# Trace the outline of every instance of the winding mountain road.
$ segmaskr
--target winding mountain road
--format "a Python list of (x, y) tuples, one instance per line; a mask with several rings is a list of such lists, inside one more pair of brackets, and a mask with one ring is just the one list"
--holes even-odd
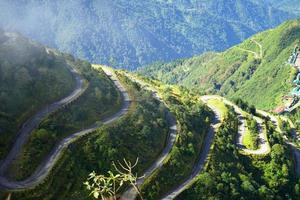
[(258, 46), (260, 50), (259, 51), (259, 55), (258, 53), (251, 50), (245, 49), (241, 47), (238, 47), (240, 50), (250, 53), (254, 55), (255, 59), (262, 59), (263, 57), (263, 47), (260, 43), (253, 39), (249, 39)]
[[(263, 121), (262, 119), (254, 116), (254, 118), (257, 122), (259, 131), (260, 147), (256, 150), (252, 150), (248, 149), (242, 145), (242, 139), (246, 131), (246, 121), (244, 115), (245, 115), (241, 108), (240, 108), (231, 102), (224, 98), (219, 96), (213, 95), (209, 95), (205, 96), (202, 96), (201, 99), (206, 104), (208, 100), (215, 99), (219, 100), (225, 103), (225, 104), (233, 107), (238, 116), (239, 124), (237, 146), (242, 150), (248, 154), (257, 155), (265, 155), (271, 151), (269, 144), (267, 141), (267, 137), (265, 131), (264, 133)], [(215, 121), (214, 121), (209, 134), (205, 141), (205, 148), (201, 153), (199, 162), (195, 169), (197, 170), (193, 172), (189, 179), (172, 191), (169, 194), (162, 198), (162, 200), (168, 200), (175, 199), (179, 194), (185, 190), (192, 184), (199, 173), (201, 173), (202, 167), (198, 167), (203, 165), (208, 154), (207, 147), (211, 146), (211, 141), (213, 137), (213, 130), (217, 128), (218, 119), (222, 119), (222, 112), (218, 107), (208, 104), (207, 104), (213, 111), (215, 113), (216, 117)], [(287, 143), (291, 145), (294, 150), (294, 154), (296, 161), (296, 171), (299, 176), (300, 174), (300, 150), (293, 144), (287, 141)], [(276, 131), (282, 132), (279, 127), (279, 123), (277, 118), (269, 113), (265, 112), (266, 111), (257, 110), (257, 113), (265, 117), (269, 117), (276, 127)], [(300, 136), (296, 132), (296, 137)], [(293, 124), (292, 128), (295, 128)]]
[(14, 159), (15, 160), (19, 153), (20, 153), (23, 146), (27, 141), (29, 137), (33, 130), (37, 128), (37, 127), (40, 123), (46, 116), (78, 98), (87, 88), (85, 84), (84, 85), (84, 81), (75, 69), (71, 68), (70, 69), (71, 71), (73, 76), (75, 77), (76, 83), (75, 90), (74, 88), (73, 92), (66, 97), (45, 107), (30, 118), (24, 123), (19, 131), (15, 142), (9, 153), (1, 164), (0, 169), (0, 175), (3, 176)]
[[(284, 136), (284, 139), (287, 144), (293, 149), (294, 156), (296, 163), (295, 170), (298, 176), (300, 176), (300, 151), (299, 149), (294, 143), (290, 142), (286, 136)], [(266, 117), (270, 118), (273, 124), (276, 128), (276, 132), (277, 131), (281, 133), (283, 132), (280, 127), (279, 125), (279, 121), (277, 117), (271, 114), (264, 111), (258, 110), (257, 112), (263, 116)], [(294, 128), (294, 132), (295, 131), (293, 135), (294, 135), (295, 139), (297, 139), (299, 142), (299, 134), (295, 129), (295, 127), (293, 123), (288, 119), (286, 119), (290, 125), (293, 130)]]
[[(175, 189), (162, 198), (162, 200), (170, 200), (174, 199), (181, 193), (185, 190), (192, 184), (193, 184), (196, 179), (197, 176), (201, 173), (206, 161), (209, 154), (210, 149), (213, 142), (213, 140), (215, 133), (221, 122), (221, 113), (219, 110), (212, 106), (208, 105), (210, 108), (215, 114), (214, 118), (207, 134), (204, 141), (203, 145), (204, 145), (202, 150), (200, 153), (199, 159), (196, 165), (195, 165), (191, 175), (190, 176), (185, 182), (180, 185)], [(201, 100), (206, 103), (208, 99), (204, 96), (200, 98), (202, 99)]]
[[(85, 90), (83, 84), (83, 79), (74, 71), (72, 71), (76, 77), (77, 84), (75, 89), (72, 94), (65, 98), (59, 101), (52, 104), (51, 108), (44, 109), (36, 114), (35, 116), (28, 120), (23, 127), (20, 135), (14, 147), (11, 152), (12, 152), (10, 157), (9, 155), (1, 167), (2, 173), (0, 179), (0, 188), (7, 190), (21, 190), (33, 188), (40, 184), (45, 179), (52, 169), (59, 158), (63, 151), (66, 147), (77, 139), (94, 131), (98, 128), (97, 124), (92, 125), (90, 128), (77, 132), (62, 140), (52, 151), (47, 158), (43, 161), (32, 175), (28, 178), (22, 181), (12, 181), (7, 179), (4, 174), (3, 174), (11, 162), (14, 157), (18, 154), (21, 149), (21, 146), (25, 143), (28, 138), (29, 134), (36, 128), (43, 118), (60, 107), (72, 101), (82, 94)], [(103, 69), (107, 76), (113, 81), (115, 85), (121, 93), (123, 98), (123, 103), (121, 108), (118, 112), (113, 115), (102, 120), (103, 124), (108, 124), (118, 119), (123, 116), (127, 112), (129, 108), (131, 103), (131, 99), (126, 90), (121, 84), (117, 78), (111, 70)]]
[[(201, 172), (209, 153), (210, 147), (211, 147), (215, 132), (220, 123), (220, 119), (222, 119), (222, 111), (212, 105), (206, 103), (211, 99), (216, 99), (221, 101), (225, 104), (233, 107), (235, 111), (238, 116), (239, 124), (238, 132), (238, 136), (236, 144), (241, 150), (248, 154), (255, 155), (264, 155), (268, 154), (271, 150), (270, 146), (267, 140), (267, 136), (264, 130), (265, 129), (263, 120), (260, 118), (255, 116), (253, 117), (257, 122), (258, 126), (259, 138), (259, 148), (256, 150), (247, 149), (242, 143), (242, 140), (247, 130), (246, 126), (245, 112), (240, 108), (236, 105), (224, 98), (219, 96), (213, 95), (209, 95), (205, 96), (201, 96), (201, 100), (209, 106), (215, 114), (215, 118), (211, 126), (208, 134), (204, 142), (204, 147), (199, 158), (198, 162), (195, 166), (192, 173), (188, 179), (183, 183), (163, 197), (162, 200), (170, 200), (174, 199), (181, 193), (193, 184), (197, 177)], [(258, 113), (264, 116), (268, 116), (271, 120), (276, 126), (276, 130), (279, 131), (278, 119), (274, 116), (264, 111), (258, 110)], [(296, 167), (296, 171), (299, 176), (300, 174), (300, 150), (293, 146), (294, 150), (294, 154), (297, 162)], [(132, 200), (136, 198), (136, 194), (135, 196), (127, 196), (120, 199), (124, 200)]]
[[(168, 110), (167, 111), (166, 118), (169, 126), (169, 130), (168, 137), (166, 143), (166, 145), (163, 150), (158, 159), (145, 171), (143, 177), (137, 180), (137, 186), (141, 186), (148, 177), (156, 170), (162, 167), (164, 161), (167, 157), (171, 150), (175, 142), (177, 131), (176, 117)], [(126, 75), (130, 78), (142, 86), (146, 89), (152, 92), (154, 97), (158, 100), (162, 102), (162, 101), (158, 93), (152, 88), (150, 88), (148, 84), (134, 77), (127, 74)], [(120, 199), (123, 200), (132, 200), (136, 199), (137, 195), (137, 193), (135, 189), (131, 187), (128, 190), (123, 193)]]
[[(96, 123), (87, 129), (77, 132), (65, 138), (60, 142), (56, 146), (44, 160), (30, 177), (22, 181), (13, 181), (5, 177), (5, 173), (12, 162), (17, 156), (21, 150), (22, 146), (26, 143), (31, 133), (46, 116), (67, 104), (73, 101), (86, 91), (87, 86), (76, 70), (70, 69), (76, 80), (76, 86), (74, 90), (71, 94), (59, 101), (47, 106), (25, 122), (19, 132), (18, 137), (14, 145), (8, 155), (2, 163), (0, 167), (0, 189), (7, 190), (21, 190), (33, 188), (44, 181), (60, 157), (64, 149), (73, 142), (79, 138), (96, 130), (99, 127)], [(208, 156), (213, 140), (215, 133), (221, 122), (222, 115), (222, 111), (212, 105), (208, 104), (208, 100), (215, 99), (219, 100), (233, 107), (238, 116), (239, 124), (237, 146), (243, 151), (249, 154), (260, 155), (266, 154), (270, 152), (270, 148), (264, 130), (263, 120), (257, 117), (254, 117), (258, 124), (260, 144), (258, 150), (251, 150), (246, 148), (242, 143), (242, 139), (247, 131), (245, 115), (244, 111), (234, 104), (222, 97), (214, 95), (201, 96), (201, 100), (215, 113), (215, 117), (205, 138), (204, 145), (199, 157), (198, 161), (194, 168), (190, 177), (177, 187), (161, 199), (168, 200), (174, 199), (191, 185), (202, 171)], [(165, 160), (173, 147), (176, 137), (177, 132), (176, 119), (172, 113), (167, 111), (166, 119), (169, 125), (169, 132), (166, 145), (158, 159), (144, 172), (144, 176), (136, 182), (138, 186), (142, 185), (146, 179), (156, 170), (162, 167)], [(108, 124), (113, 122), (123, 116), (128, 110), (131, 104), (131, 99), (126, 90), (119, 81), (113, 71), (107, 68), (102, 68), (105, 73), (114, 83), (122, 95), (123, 101), (121, 109), (113, 115), (102, 120), (103, 124)], [(133, 200), (138, 196), (134, 188), (130, 188), (122, 194), (120, 200)], [(127, 76), (144, 87), (148, 87), (147, 89), (152, 91), (155, 98), (162, 102), (157, 91), (141, 80), (129, 75)], [(256, 111), (263, 116), (269, 117), (276, 127), (276, 130), (281, 132), (279, 125), (278, 119), (274, 116), (264, 111)], [(296, 170), (298, 175), (300, 175), (300, 150), (288, 142), (293, 147), (296, 160)]]
[[(255, 150), (248, 149), (244, 146), (245, 145), (241, 146), (241, 150), (249, 154), (256, 155), (265, 155), (269, 153), (271, 151), (269, 143), (268, 143), (266, 134), (265, 130), (265, 126), (262, 119), (254, 116), (253, 118), (255, 119), (257, 123), (257, 127), (259, 135), (258, 134), (259, 144), (259, 148)], [(243, 137), (242, 135), (241, 138)]]
[(245, 117), (245, 112), (240, 108), (236, 105), (230, 101), (220, 96), (214, 95), (208, 95), (204, 97), (207, 99), (216, 99), (221, 101), (227, 105), (232, 106), (238, 117), (239, 123), (238, 135), (237, 140), (237, 146), (243, 151), (248, 154), (257, 155), (264, 155), (270, 152), (270, 147), (268, 141), (267, 143), (267, 138), (266, 134), (264, 130), (263, 120), (257, 117), (254, 117), (258, 125), (259, 139), (259, 148), (255, 150), (247, 149), (243, 144), (243, 138), (245, 135), (247, 131), (247, 125)]
[(209, 100), (216, 99), (221, 101), (228, 105), (233, 106), (234, 109), (238, 116), (239, 124), (237, 145), (239, 148), (247, 153), (256, 155), (269, 153), (270, 148), (266, 140), (266, 136), (263, 130), (262, 124), (263, 122), (262, 120), (256, 117), (255, 118), (259, 125), (260, 148), (257, 150), (250, 150), (246, 148), (242, 144), (242, 138), (246, 131), (246, 121), (244, 117), (243, 112), (240, 108), (231, 102), (222, 97), (214, 95), (201, 96), (201, 100), (215, 113), (215, 117), (213, 121), (209, 131), (205, 139), (204, 144), (203, 150), (202, 150), (200, 155), (199, 160), (189, 178), (175, 189), (162, 198), (162, 200), (170, 200), (174, 199), (191, 185), (193, 184), (197, 177), (202, 171), (204, 165), (209, 153), (209, 151), (213, 141), (214, 135), (221, 122), (222, 117), (222, 112), (219, 108), (208, 103)]
[(260, 53), (259, 56), (260, 54), (259, 58), (262, 59), (263, 57), (263, 46), (258, 42), (254, 39), (251, 39), (251, 41), (255, 43), (259, 48), (260, 49)]

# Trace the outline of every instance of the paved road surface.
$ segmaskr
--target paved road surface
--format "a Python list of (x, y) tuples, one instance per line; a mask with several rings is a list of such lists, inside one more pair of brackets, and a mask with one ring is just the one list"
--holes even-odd
[(233, 107), (238, 117), (239, 123), (238, 133), (237, 142), (237, 146), (246, 153), (248, 154), (259, 155), (264, 155), (270, 152), (270, 147), (268, 141), (267, 143), (267, 138), (266, 134), (264, 130), (263, 120), (257, 117), (254, 117), (258, 125), (259, 136), (259, 140), (260, 144), (259, 143), (259, 148), (255, 150), (247, 149), (243, 144), (243, 138), (245, 135), (247, 131), (247, 125), (243, 110), (236, 105), (230, 101), (222, 97), (215, 95), (209, 95), (204, 97), (207, 99), (217, 99), (225, 103), (225, 104)]
[[(210, 148), (213, 142), (214, 135), (216, 130), (220, 124), (221, 114), (221, 112), (215, 108), (209, 105), (208, 105), (212, 110), (215, 114), (211, 127), (210, 127), (204, 142), (203, 145), (204, 145), (199, 157), (199, 159), (192, 172), (192, 173), (188, 179), (186, 180), (174, 190), (172, 191), (162, 198), (162, 200), (172, 200), (185, 190), (195, 181), (197, 176), (201, 173), (206, 161), (209, 154)], [(204, 97), (201, 97), (202, 101), (207, 102), (205, 101), (209, 100)]]
[[(169, 125), (169, 131), (166, 145), (158, 159), (152, 164), (152, 166), (145, 171), (144, 174), (143, 178), (142, 178), (137, 181), (137, 185), (139, 186), (143, 184), (146, 178), (147, 178), (156, 170), (162, 167), (164, 161), (170, 152), (174, 144), (176, 137), (177, 130), (176, 119), (172, 113), (168, 111), (167, 112), (166, 118)], [(137, 193), (133, 188), (129, 188), (128, 190), (123, 193), (120, 199), (123, 200), (132, 200), (136, 199), (137, 195)], [(161, 101), (161, 99), (156, 91), (151, 88), (147, 88), (148, 85), (146, 83), (131, 76), (130, 77), (130, 78), (147, 89), (152, 91), (155, 98)]]
[[(9, 181), (5, 176), (0, 177), (0, 188), (8, 190), (21, 190), (26, 189), (33, 188), (42, 182), (48, 175), (63, 151), (67, 146), (80, 137), (81, 137), (94, 131), (99, 127), (95, 124), (87, 129), (77, 132), (62, 140), (52, 151), (49, 155), (40, 165), (32, 175), (28, 178), (22, 181)], [(108, 124), (120, 118), (127, 112), (129, 107), (131, 103), (131, 100), (125, 88), (121, 84), (111, 71), (104, 69), (104, 71), (110, 78), (114, 83), (121, 93), (123, 97), (123, 104), (121, 108), (118, 112), (102, 121), (104, 124)], [(68, 102), (64, 99), (59, 102)], [(69, 96), (68, 99), (72, 99)], [(38, 120), (41, 121), (41, 119)]]
[(71, 94), (70, 94), (66, 97), (50, 105), (48, 105), (26, 121), (22, 126), (22, 127), (19, 131), (18, 136), (12, 148), (6, 157), (2, 162), (0, 168), (0, 176), (4, 175), (9, 167), (13, 160), (15, 160), (19, 153), (20, 153), (23, 146), (27, 141), (29, 137), (33, 130), (37, 128), (40, 123), (46, 116), (62, 107), (63, 106), (71, 102), (76, 99), (85, 91), (87, 87), (85, 86), (84, 81), (76, 71), (76, 70), (72, 68), (71, 71), (76, 80), (76, 84), (75, 88)]
[[(290, 142), (286, 136), (284, 136), (285, 142), (293, 149), (294, 157), (296, 161), (296, 163), (295, 170), (298, 176), (300, 176), (300, 151), (296, 145), (291, 142)], [(265, 117), (269, 117), (276, 128), (276, 131), (283, 133), (282, 132), (281, 128), (280, 130), (279, 122), (277, 117), (271, 114), (264, 111), (259, 110), (258, 112)], [(294, 131), (294, 135), (298, 141), (299, 139), (299, 134), (295, 129), (295, 125), (288, 119), (287, 119), (291, 126), (291, 128), (293, 128), (295, 132)]]

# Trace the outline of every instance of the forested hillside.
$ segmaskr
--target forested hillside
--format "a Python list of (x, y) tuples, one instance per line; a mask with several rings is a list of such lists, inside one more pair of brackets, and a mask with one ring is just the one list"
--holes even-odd
[[(140, 86), (133, 82), (122, 74), (118, 74), (119, 78), (126, 87), (134, 101), (130, 107), (127, 115), (114, 123), (100, 127), (88, 136), (82, 138), (70, 146), (66, 150), (54, 169), (44, 182), (34, 189), (13, 193), (11, 198), (23, 200), (26, 199), (30, 200), (49, 199), (91, 199), (83, 183), (88, 175), (91, 171), (104, 172), (112, 169), (112, 161), (122, 160), (124, 158), (134, 160), (138, 157), (140, 161), (137, 171), (139, 174), (153, 162), (160, 153), (165, 144), (168, 132), (166, 117), (166, 107), (160, 102), (153, 97), (151, 92), (143, 90)], [(72, 110), (68, 108), (66, 111), (69, 115)], [(5, 192), (1, 194), (5, 197)]]
[(167, 64), (159, 63), (144, 67), (139, 70), (140, 73), (163, 81), (169, 83), (183, 85), (200, 93), (211, 93), (223, 95), (231, 98), (235, 98), (239, 97), (260, 108), (269, 109), (273, 108), (281, 102), (281, 97), (289, 93), (292, 87), (292, 80), (295, 78), (296, 70), (288, 64), (286, 64), (296, 45), (299, 45), (300, 31), (300, 21), (296, 20), (284, 23), (278, 27), (258, 34), (238, 45), (233, 47), (222, 53), (206, 53), (202, 55), (187, 59), (178, 60)]
[[(94, 131), (98, 128), (117, 119), (122, 115), (121, 109), (127, 109), (124, 101), (124, 97), (117, 85), (103, 70), (93, 68), (90, 63), (75, 58), (71, 55), (47, 48), (24, 37), (19, 34), (1, 31), (0, 58), (0, 90), (1, 98), (0, 123), (1, 139), (0, 200), (7, 194), (3, 188), (6, 183), (16, 181), (18, 186), (18, 180), (25, 181), (28, 189), (28, 182), (35, 184), (47, 177), (47, 170), (51, 171), (51, 164), (56, 165), (56, 159), (60, 158), (60, 152), (66, 151), (67, 144), (75, 141), (80, 137)], [(149, 130), (159, 129), (164, 129), (166, 124), (162, 118), (154, 117), (159, 121), (147, 120), (153, 127), (147, 128), (141, 117), (139, 129), (145, 134), (150, 134)], [(163, 130), (160, 135), (161, 139), (151, 142), (147, 140), (149, 145), (160, 151), (159, 145), (164, 145), (164, 135)], [(154, 107), (161, 110), (155, 113), (164, 116), (164, 107)], [(144, 113), (144, 107), (137, 107), (140, 112)], [(46, 176), (43, 176), (43, 168), (46, 169)], [(158, 101), (152, 104), (159, 105)], [(148, 145), (142, 145), (143, 149)], [(109, 154), (113, 153), (113, 147)], [(63, 180), (69, 181), (67, 177)], [(126, 134), (126, 142), (128, 138)]]
[(15, 33), (8, 33), (0, 30), (0, 100), (1, 104), (0, 109), (0, 134), (1, 138), (0, 147), (0, 160), (7, 153), (7, 149), (11, 144), (14, 137), (22, 123), (35, 112), (43, 106), (54, 101), (62, 98), (70, 93), (75, 85), (75, 81), (63, 57), (48, 53), (44, 47), (25, 38)]
[(298, 1), (260, 0), (75, 0), (16, 0), (0, 1), (0, 199), (9, 200), (217, 200), (284, 200), (300, 200), (300, 20), (294, 17), (300, 14)]
[[(273, 199), (292, 198), (300, 196), (299, 182), (295, 174), (300, 174), (298, 166), (300, 158), (297, 154), (298, 138), (292, 136), (296, 130), (281, 116), (274, 116), (266, 112), (260, 111), (241, 100), (231, 103), (224, 98), (215, 95), (199, 96), (201, 86), (193, 91), (181, 86), (163, 84), (159, 81), (121, 70), (114, 70), (101, 65), (91, 65), (87, 62), (75, 59), (71, 56), (52, 50), (41, 48), (50, 56), (61, 59), (64, 64), (61, 68), (73, 68), (81, 73), (75, 76), (76, 81), (78, 77), (83, 80), (82, 93), (75, 99), (54, 112), (44, 117), (29, 134), (29, 138), (12, 161), (9, 169), (4, 173), (0, 167), (0, 198), (37, 200), (44, 199), (92, 199), (97, 196), (99, 185), (93, 185), (96, 189), (96, 195), (90, 192), (90, 187), (85, 184), (92, 172), (111, 176), (119, 171), (113, 165), (124, 158), (132, 162), (139, 157), (139, 162), (133, 173), (146, 178), (139, 186), (142, 197), (150, 200), (163, 199), (175, 193), (171, 199), (205, 199), (209, 198), (220, 199)], [(223, 53), (210, 53), (199, 57), (206, 62), (197, 62), (198, 57), (194, 58), (199, 65), (216, 71), (207, 71), (225, 81), (224, 88), (227, 80), (244, 80), (237, 83), (237, 90), (254, 77), (257, 85), (283, 79), (293, 75), (291, 66), (281, 61), (290, 55), (298, 41), (300, 21), (290, 21), (273, 30), (262, 33)], [(265, 135), (265, 141), (257, 141), (257, 149), (250, 147), (241, 147), (235, 138), (249, 135), (256, 140), (261, 133)], [(189, 66), (199, 69), (191, 62), (187, 65), (177, 66), (178, 62), (162, 66), (174, 74), (173, 67), (178, 67), (178, 72), (189, 72)], [(169, 79), (168, 71), (156, 73), (155, 68), (159, 66), (150, 66), (148, 73), (167, 80), (177, 80), (177, 76)], [(128, 182), (122, 182), (118, 193), (108, 193), (101, 191), (106, 197), (121, 196), (127, 190)], [(264, 79), (255, 78), (258, 71), (264, 78), (270, 73), (272, 78)], [(217, 92), (217, 88), (206, 88), (208, 93)], [(281, 62), (279, 67), (270, 68), (267, 64), (274, 65)], [(269, 146), (267, 152), (260, 151), (263, 146)], [(260, 98), (254, 105), (259, 105), (264, 100)], [(216, 61), (220, 64), (217, 69), (213, 69)], [(252, 94), (261, 92), (251, 88)], [(255, 121), (254, 125), (248, 125), (249, 120)], [(236, 65), (235, 71), (231, 69), (232, 65)], [(230, 73), (234, 74), (228, 77), (222, 77)], [(153, 165), (153, 171), (147, 171)], [(281, 92), (269, 87), (274, 92)], [(62, 154), (55, 154), (57, 149)], [(46, 173), (39, 170), (46, 168)], [(55, 159), (51, 155), (59, 155)], [(19, 36), (15, 34), (8, 34), (12, 36)], [(213, 76), (212, 80), (219, 80)], [(61, 144), (66, 146), (60, 149)], [(113, 186), (108, 184), (107, 189)]]
[(261, 200), (270, 199), (299, 199), (299, 180), (294, 172), (293, 159), (290, 148), (283, 142), (282, 134), (276, 132), (272, 123), (266, 122), (267, 131), (270, 144), (272, 146), (271, 153), (265, 156), (252, 156), (240, 154), (236, 145), (232, 145), (235, 141), (237, 131), (239, 122), (236, 117), (233, 109), (229, 109), (223, 124), (219, 128), (215, 135), (213, 148), (211, 151), (211, 157), (202, 173), (197, 178), (195, 182), (192, 186), (177, 197), (176, 200), (212, 199), (257, 199)]
[(203, 1), (187, 0), (162, 1), (158, 0), (141, 1), (137, 0), (113, 0), (91, 1), (77, 0), (72, 2), (65, 0), (61, 1), (55, 0), (29, 1), (31, 0), (19, 1), (0, 1), (0, 27), (7, 29), (17, 30), (43, 43), (96, 63), (108, 64), (112, 66), (130, 69), (157, 61), (169, 61), (180, 58), (189, 57), (207, 51), (220, 51), (240, 42), (255, 33), (277, 25), (285, 20), (294, 16), (284, 11), (281, 11), (261, 3), (255, 4), (249, 0), (207, 0)]

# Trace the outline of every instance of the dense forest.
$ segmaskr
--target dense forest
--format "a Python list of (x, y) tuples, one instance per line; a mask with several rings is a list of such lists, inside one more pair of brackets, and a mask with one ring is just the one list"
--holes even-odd
[(253, 2), (258, 3), (262, 3), (266, 5), (270, 5), (277, 8), (281, 10), (287, 11), (293, 13), (294, 13), (299, 16), (300, 12), (300, 2), (297, 0), (283, 0), (285, 1), (279, 0), (262, 0), (264, 1), (258, 0), (252, 0)]
[(135, 0), (111, 0), (93, 1), (77, 0), (72, 2), (65, 0), (19, 1), (13, 0), (8, 2), (2, 1), (0, 5), (0, 18), (6, 20), (1, 20), (0, 24), (2, 28), (18, 31), (45, 44), (52, 46), (94, 63), (107, 64), (111, 66), (131, 69), (158, 61), (170, 61), (175, 59), (189, 57), (207, 51), (220, 51), (240, 42), (257, 32), (273, 27), (286, 20), (295, 16), (287, 11), (278, 10), (277, 6), (271, 7), (260, 2), (254, 3), (250, 0), (207, 0), (203, 1), (187, 0), (174, 0), (170, 1), (152, 0), (145, 1)]

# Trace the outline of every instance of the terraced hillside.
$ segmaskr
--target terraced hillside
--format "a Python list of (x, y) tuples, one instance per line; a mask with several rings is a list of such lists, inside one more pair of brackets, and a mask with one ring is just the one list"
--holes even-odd
[(300, 32), (300, 20), (292, 20), (284, 23), (278, 27), (258, 34), (235, 46), (222, 53), (208, 53), (188, 59), (178, 60), (171, 63), (163, 64), (156, 64), (139, 69), (138, 72), (144, 75), (158, 79), (167, 83), (178, 84), (194, 90), (201, 94), (219, 94), (231, 98), (241, 98), (254, 105), (259, 108), (268, 109), (272, 109), (281, 103), (281, 97), (289, 93), (292, 87), (292, 80), (295, 78), (296, 72), (293, 68), (286, 64), (296, 45), (299, 44)]

